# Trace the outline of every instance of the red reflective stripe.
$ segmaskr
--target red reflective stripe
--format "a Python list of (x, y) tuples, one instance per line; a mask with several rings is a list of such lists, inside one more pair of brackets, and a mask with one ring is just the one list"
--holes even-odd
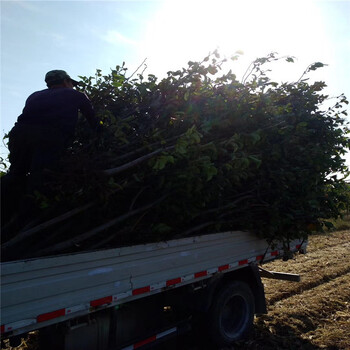
[(181, 283), (181, 278), (179, 277), (180, 278), (176, 278), (171, 280), (167, 280), (166, 282), (166, 286), (170, 286), (176, 284)]
[(229, 269), (229, 265), (227, 264), (225, 265), (223, 265), (218, 267), (218, 271), (220, 271), (221, 273), (221, 271)]
[(132, 295), (139, 295), (145, 293), (150, 292), (150, 286), (145, 286), (147, 287), (143, 287), (141, 288), (135, 289), (132, 291)]
[(94, 307), (110, 303), (113, 301), (113, 297), (111, 296), (107, 296), (109, 297), (106, 297), (94, 300), (90, 302), (90, 306)]
[(136, 349), (141, 347), (146, 344), (150, 343), (156, 340), (156, 335), (155, 335), (151, 337), (139, 342), (135, 344), (134, 344), (133, 348)]
[(239, 261), (239, 266), (246, 265), (244, 264), (248, 264), (248, 259), (243, 260)]
[(298, 251), (301, 247), (301, 244), (297, 244), (299, 245), (296, 245), (296, 249), (298, 249)]
[(256, 257), (256, 261), (259, 261), (263, 259), (264, 257), (265, 256), (261, 255)]
[(5, 332), (5, 325), (1, 325), (1, 334)]
[(278, 255), (278, 251), (273, 251), (275, 252), (271, 252), (271, 256), (277, 256)]
[(51, 312), (47, 313), (37, 316), (37, 322), (41, 322), (45, 321), (62, 316), (65, 316), (65, 309), (61, 309)]
[(202, 276), (207, 276), (207, 271), (203, 271), (195, 273), (195, 278), (204, 277)]

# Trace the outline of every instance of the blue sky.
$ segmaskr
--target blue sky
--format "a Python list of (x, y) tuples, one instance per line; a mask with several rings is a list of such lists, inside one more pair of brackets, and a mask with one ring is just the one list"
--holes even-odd
[[(218, 47), (221, 53), (229, 55), (240, 49), (245, 54), (230, 67), (239, 77), (253, 58), (275, 51), (283, 55), (297, 56), (296, 64), (287, 64), (276, 67), (273, 73), (276, 81), (296, 81), (309, 63), (320, 61), (329, 65), (313, 73), (311, 79), (327, 81), (327, 94), (334, 96), (344, 93), (350, 99), (350, 2), (333, 0), (282, 0), (276, 1), (240, 0), (215, 0), (91, 1), (1, 1), (1, 137), (10, 130), (23, 108), (26, 99), (32, 92), (46, 88), (44, 78), (47, 71), (54, 69), (65, 69), (74, 79), (79, 75), (92, 76), (97, 68), (106, 72), (125, 61), (130, 73), (147, 57), (147, 72), (161, 77), (169, 70), (182, 68), (190, 60), (200, 59)], [(1, 156), (6, 155), (6, 149), (1, 147)]]

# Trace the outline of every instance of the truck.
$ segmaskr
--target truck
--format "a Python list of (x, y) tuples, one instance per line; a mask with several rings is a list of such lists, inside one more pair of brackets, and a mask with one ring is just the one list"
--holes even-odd
[(126, 350), (150, 348), (188, 331), (199, 332), (217, 347), (228, 346), (248, 335), (253, 325), (255, 314), (267, 313), (263, 284), (260, 276), (293, 281), (299, 281), (299, 275), (267, 271), (260, 266), (264, 263), (282, 257), (285, 253), (306, 252), (307, 241), (297, 240), (290, 242), (288, 247), (281, 244), (271, 245), (251, 232), (234, 231), (202, 235), (165, 241), (115, 248), (5, 262), (1, 263), (1, 338), (12, 346), (18, 346), (24, 335), (37, 330), (40, 349), (89, 350)]

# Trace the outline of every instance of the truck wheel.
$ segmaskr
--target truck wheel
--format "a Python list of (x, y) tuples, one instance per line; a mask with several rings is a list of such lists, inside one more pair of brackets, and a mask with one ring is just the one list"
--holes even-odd
[(255, 308), (254, 297), (249, 287), (246, 283), (239, 281), (235, 281), (224, 285), (219, 292), (213, 302), (208, 314), (207, 324), (209, 329), (209, 335), (214, 344), (222, 347), (230, 345), (234, 342), (243, 338), (249, 333), (252, 328), (254, 319), (254, 310)]

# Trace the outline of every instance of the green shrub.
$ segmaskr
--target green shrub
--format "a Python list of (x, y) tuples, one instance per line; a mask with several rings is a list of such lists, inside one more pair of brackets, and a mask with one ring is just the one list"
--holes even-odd
[[(220, 75), (225, 63), (215, 51), (201, 62), (189, 62), (187, 68), (169, 72), (166, 78), (159, 80), (153, 75), (137, 74), (128, 78), (125, 65), (118, 66), (105, 76), (98, 69), (95, 77), (81, 77), (81, 88), (91, 99), (103, 126), (101, 134), (96, 138), (84, 121), (80, 119), (76, 140), (62, 161), (62, 172), (50, 186), (55, 195), (50, 203), (51, 209), (78, 206), (89, 201), (97, 203), (95, 207), (68, 225), (75, 234), (75, 246), (79, 245), (79, 249), (103, 246), (102, 240), (111, 246), (229, 230), (253, 230), (268, 240), (306, 237), (309, 232), (328, 224), (328, 219), (337, 218), (344, 209), (344, 197), (340, 190), (345, 184), (340, 178), (346, 175), (347, 170), (342, 157), (350, 146), (344, 106), (348, 102), (343, 94), (337, 97), (333, 107), (326, 109), (322, 105), (328, 97), (322, 94), (325, 82), (308, 83), (306, 74), (324, 65), (320, 62), (310, 65), (298, 82), (278, 83), (270, 80), (264, 67), (282, 59), (273, 54), (255, 60), (240, 83), (231, 71)], [(94, 228), (88, 238), (79, 235)], [(293, 59), (287, 56), (286, 61), (292, 63)]]

